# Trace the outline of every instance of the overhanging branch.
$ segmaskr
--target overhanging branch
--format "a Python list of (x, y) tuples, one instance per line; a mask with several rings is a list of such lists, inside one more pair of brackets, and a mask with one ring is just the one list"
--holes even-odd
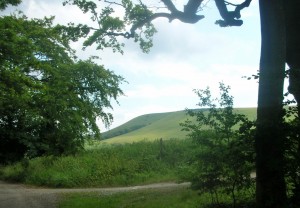
[[(183, 12), (178, 10), (173, 3), (172, 0), (161, 0), (167, 8), (168, 9), (170, 13), (166, 12), (162, 12), (151, 14), (136, 22), (132, 24), (130, 31), (126, 32), (120, 32), (108, 31), (101, 34), (103, 34), (109, 36), (122, 36), (128, 39), (130, 38), (134, 38), (135, 34), (135, 31), (139, 28), (143, 27), (145, 25), (150, 23), (154, 20), (158, 18), (166, 18), (171, 22), (176, 19), (182, 22), (187, 23), (193, 24), (198, 22), (199, 21), (205, 17), (202, 15), (197, 15), (197, 12), (203, 0), (189, 0), (187, 4), (184, 6), (184, 10)], [(113, 0), (105, 0), (104, 2), (111, 4), (114, 4), (119, 6), (123, 6), (122, 4), (114, 2)], [(139, 5), (145, 6), (141, 1)]]
[(162, 1), (166, 6), (171, 13), (173, 13), (178, 11), (175, 6), (171, 0), (162, 0)]
[(188, 13), (193, 14), (195, 15), (198, 10), (198, 9), (203, 1), (204, 0), (189, 0), (187, 4), (184, 7), (184, 13)]
[[(242, 18), (241, 17), (240, 11), (246, 7), (248, 7), (250, 4), (252, 0), (246, 0), (242, 3), (238, 5), (222, 0), (215, 0), (216, 5), (223, 20), (220, 20), (216, 21), (216, 24), (218, 24), (222, 27), (233, 26), (241, 26), (243, 23), (243, 21), (238, 19)], [(228, 11), (227, 6), (227, 5), (231, 5), (236, 7), (234, 11)]]
[(197, 15), (196, 13), (203, 0), (190, 0), (184, 8), (184, 12), (177, 10), (177, 9), (171, 0), (162, 0), (162, 1), (171, 13), (155, 13), (151, 15), (143, 20), (138, 22), (131, 27), (130, 32), (131, 33), (126, 33), (127, 38), (135, 37), (134, 36), (134, 34), (137, 29), (151, 22), (155, 19), (162, 17), (167, 18), (170, 22), (176, 19), (177, 19), (185, 23), (189, 23), (192, 24), (196, 23), (205, 17), (202, 15)]

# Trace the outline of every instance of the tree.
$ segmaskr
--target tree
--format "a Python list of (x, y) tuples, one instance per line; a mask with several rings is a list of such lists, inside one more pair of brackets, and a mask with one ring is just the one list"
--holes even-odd
[(22, 0), (1, 0), (0, 5), (0, 10), (2, 10), (6, 8), (9, 4), (16, 6), (21, 3)]
[(0, 130), (1, 151), (0, 156), (1, 162), (17, 160), (25, 156), (32, 157), (43, 155), (52, 155), (71, 154), (82, 148), (87, 137), (100, 138), (100, 131), (96, 122), (100, 117), (108, 126), (112, 120), (112, 114), (104, 112), (106, 108), (111, 108), (111, 99), (117, 100), (118, 96), (123, 95), (119, 85), (125, 80), (121, 77), (116, 75), (102, 66), (94, 63), (92, 59), (84, 61), (76, 59), (73, 50), (69, 46), (70, 37), (66, 36), (64, 26), (53, 26), (51, 18), (29, 20), (24, 16), (8, 16), (0, 18), (0, 32), (2, 36), (0, 43)]
[[(300, 41), (298, 37), (299, 35), (300, 26), (300, 22), (298, 21), (300, 17), (298, 10), (300, 6), (300, 2), (296, 0), (292, 0), (288, 1), (284, 1), (285, 11), (286, 33), (286, 61), (289, 67), (290, 67), (289, 72), (289, 92), (294, 95), (295, 98), (298, 104), (300, 102), (300, 82), (299, 84), (300, 76), (300, 59), (299, 61), (300, 53)], [(298, 115), (300, 115), (300, 110), (298, 105)]]
[(284, 178), (284, 169), (278, 167), (284, 167), (284, 143), (283, 120), (283, 88), (285, 72), (285, 49), (286, 43), (285, 30), (284, 8), (283, 1), (270, 2), (261, 0), (260, 3), (261, 29), (262, 39), (260, 64), (259, 85), (257, 120), (256, 151), (257, 190), (256, 193), (258, 207), (283, 207), (287, 206), (286, 193), (286, 186)]
[(212, 98), (209, 88), (202, 90), (194, 90), (200, 100), (198, 104), (201, 108), (197, 110), (187, 110), (187, 114), (192, 118), (187, 120), (181, 124), (184, 130), (188, 132), (188, 137), (192, 139), (198, 146), (196, 156), (192, 155), (192, 159), (189, 159), (189, 163), (192, 163), (192, 174), (185, 178), (192, 182), (192, 188), (205, 192), (209, 192), (218, 204), (218, 192), (222, 191), (231, 196), (233, 207), (237, 207), (238, 200), (243, 200), (241, 196), (237, 196), (239, 192), (246, 194), (242, 191), (248, 190), (253, 184), (253, 181), (250, 175), (254, 168), (254, 153), (253, 130), (254, 122), (249, 121), (245, 116), (234, 111), (233, 104), (233, 97), (229, 95), (230, 87), (220, 83), (220, 94), (219, 98)]

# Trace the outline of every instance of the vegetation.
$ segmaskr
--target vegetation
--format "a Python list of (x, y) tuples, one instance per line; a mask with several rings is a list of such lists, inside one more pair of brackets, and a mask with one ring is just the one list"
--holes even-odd
[(15, 6), (21, 3), (22, 0), (2, 0), (0, 3), (0, 10), (3, 10), (4, 9), (10, 4)]
[[(188, 120), (181, 124), (188, 133), (188, 137), (192, 139), (198, 148), (190, 159), (190, 164), (187, 169), (186, 179), (192, 182), (192, 187), (205, 193), (210, 193), (214, 199), (215, 203), (219, 203), (218, 194), (222, 192), (232, 197), (232, 206), (237, 208), (237, 202), (245, 199), (239, 199), (237, 195), (242, 196), (240, 192), (248, 192), (251, 187), (254, 188), (254, 181), (250, 175), (254, 169), (254, 155), (253, 132), (254, 122), (249, 121), (244, 115), (233, 112), (233, 97), (229, 95), (229, 87), (220, 82), (220, 98), (212, 98), (210, 92), (209, 88), (202, 90), (194, 90), (200, 99), (199, 106), (208, 108), (208, 112), (188, 110), (188, 116), (195, 117), (196, 122), (192, 122)], [(243, 197), (250, 195), (244, 193)]]
[(43, 155), (53, 155), (72, 154), (83, 148), (84, 140), (90, 137), (100, 138), (100, 131), (95, 121), (100, 118), (108, 125), (112, 119), (112, 115), (104, 112), (104, 108), (111, 108), (110, 101), (117, 98), (122, 92), (119, 86), (124, 80), (102, 66), (95, 63), (91, 60), (77, 60), (68, 42), (73, 38), (65, 35), (65, 27), (52, 25), (53, 18), (29, 20), (23, 15), (0, 17), (0, 29), (2, 36), (0, 43), (0, 136), (1, 143), (0, 152), (0, 163), (20, 160), (24, 157), (30, 158)]
[(100, 145), (99, 147), (79, 153), (73, 156), (68, 156), (54, 157), (54, 156), (35, 158), (30, 160), (24, 160), (13, 165), (6, 166), (0, 169), (0, 178), (6, 180), (17, 181), (35, 185), (55, 187), (91, 187), (124, 186), (140, 184), (145, 184), (164, 181), (176, 181), (180, 179), (177, 177), (178, 167), (181, 167), (190, 151), (191, 145), (190, 140), (170, 140), (164, 141), (159, 140), (152, 142), (145, 141), (137, 143), (118, 145)]
[[(157, 140), (153, 142), (145, 141), (137, 143), (118, 145), (104, 145), (100, 142), (98, 146), (74, 156), (54, 157), (44, 157), (27, 160), (2, 168), (0, 173), (1, 179), (19, 181), (29, 184), (54, 187), (91, 187), (122, 186), (142, 184), (165, 181), (192, 181), (192, 187), (200, 191), (201, 197), (197, 198), (189, 196), (183, 201), (191, 205), (206, 197), (205, 206), (232, 206), (237, 207), (243, 204), (249, 204), (253, 199), (253, 180), (249, 177), (253, 167), (253, 149), (249, 129), (252, 125), (245, 116), (233, 112), (233, 98), (228, 95), (229, 88), (221, 84), (221, 97), (220, 102), (222, 108), (217, 108), (211, 99), (209, 90), (197, 91), (200, 101), (199, 106), (204, 107), (209, 107), (209, 110), (189, 110), (188, 115), (197, 117), (196, 122), (186, 121), (183, 125), (189, 132), (190, 139), (181, 139)], [(64, 206), (76, 206), (88, 200), (91, 207), (105, 205), (106, 200), (111, 201), (110, 197), (100, 201), (91, 195), (84, 196), (72, 195), (63, 202)], [(168, 202), (154, 199), (152, 203), (161, 204), (167, 203), (169, 205), (179, 201), (176, 197)], [(125, 200), (123, 195), (119, 200), (117, 195), (111, 204), (116, 206)], [(149, 207), (154, 205), (147, 201)], [(179, 207), (187, 206), (182, 203)], [(241, 128), (235, 128), (238, 124)], [(187, 195), (190, 191), (185, 191)]]
[[(253, 141), (249, 129), (252, 125), (245, 116), (233, 111), (232, 104), (232, 97), (227, 94), (229, 88), (221, 84), (220, 88), (222, 92), (219, 100), (222, 108), (217, 107), (210, 96), (209, 89), (195, 91), (200, 98), (199, 105), (209, 107), (207, 111), (199, 110), (189, 110), (188, 114), (192, 117), (196, 117), (197, 123), (189, 120), (182, 124), (186, 130), (189, 130), (189, 139), (184, 140), (180, 139), (158, 140), (150, 142), (146, 141), (136, 143), (117, 145), (105, 145), (101, 142), (95, 142), (92, 149), (77, 154), (73, 156), (55, 157), (42, 157), (23, 161), (10, 166), (2, 167), (0, 173), (0, 179), (18, 181), (35, 185), (55, 187), (93, 187), (126, 186), (165, 181), (192, 181), (192, 187), (198, 191), (184, 190), (177, 190), (157, 192), (138, 192), (99, 197), (92, 194), (66, 195), (60, 206), (65, 207), (99, 206), (110, 207), (125, 206), (129, 203), (133, 206), (139, 207), (141, 202), (146, 207), (173, 207), (174, 202), (180, 207), (253, 207), (253, 196), (254, 192), (253, 181), (250, 177), (250, 173), (253, 169)], [(298, 183), (297, 166), (297, 141), (294, 136), (290, 134), (289, 144), (293, 147), (286, 154), (289, 166), (286, 170), (291, 192), (296, 192)], [(287, 127), (293, 128), (295, 117), (291, 111), (296, 108), (287, 108), (288, 112)], [(297, 202), (291, 194), (291, 200)], [(293, 131), (299, 131), (295, 127)]]
[[(9, 30), (3, 31), (4, 37), (1, 48), (7, 49), (6, 43), (18, 43), (17, 46), (31, 46), (27, 49), (15, 47), (0, 52), (1, 58), (1, 82), (6, 84), (1, 86), (1, 101), (5, 100), (1, 105), (1, 128), (9, 131), (1, 140), (5, 142), (5, 147), (12, 147), (22, 150), (14, 155), (6, 154), (1, 155), (5, 160), (21, 158), (26, 152), (30, 157), (48, 153), (53, 154), (71, 153), (78, 147), (82, 146), (82, 134), (91, 132), (98, 133), (93, 122), (94, 118), (92, 114), (87, 118), (80, 116), (80, 132), (70, 137), (65, 133), (69, 130), (76, 127), (72, 124), (73, 120), (63, 123), (59, 114), (60, 110), (69, 109), (72, 113), (76, 107), (65, 105), (56, 94), (61, 87), (53, 78), (58, 73), (55, 69), (56, 66), (70, 67), (70, 58), (65, 62), (59, 58), (65, 57), (69, 50), (60, 50), (66, 47), (65, 42), (49, 30), (35, 34), (31, 38), (23, 39), (22, 31), (16, 35)], [(300, 67), (299, 50), (300, 41), (299, 36), (299, 14), (300, 2), (296, 0), (285, 1), (281, 0), (275, 2), (260, 0), (261, 29), (262, 39), (259, 79), (259, 86), (256, 140), (255, 144), (257, 179), (256, 196), (258, 208), (287, 207), (287, 188), (289, 184), (285, 181), (286, 167), (294, 162), (293, 171), (289, 175), (293, 180), (295, 201), (300, 201), (298, 178), (292, 175), (299, 172), (299, 140), (295, 128), (290, 125), (291, 132), (287, 133), (285, 129), (283, 103), (283, 91), (286, 63), (290, 68), (290, 85), (289, 89), (299, 104), (300, 98), (300, 93), (299, 71)], [(163, 17), (172, 20), (177, 19), (186, 23), (196, 23), (205, 17), (199, 14), (205, 1), (189, 0), (184, 7), (183, 11), (179, 11), (171, 0), (157, 1), (163, 5), (154, 6), (141, 1), (134, 1), (126, 0), (119, 2), (103, 1), (108, 5), (97, 12), (97, 4), (93, 1), (79, 0), (68, 0), (64, 3), (76, 5), (86, 13), (91, 13), (93, 21), (97, 21), (99, 28), (93, 28), (81, 24), (72, 28), (65, 28), (63, 37), (78, 38), (78, 34), (87, 37), (84, 47), (96, 44), (98, 49), (112, 47), (114, 51), (122, 51), (123, 44), (118, 41), (117, 37), (134, 38), (135, 42), (139, 42), (143, 51), (148, 52), (152, 44), (152, 38), (156, 30), (151, 22), (157, 18)], [(236, 5), (223, 0), (214, 0), (222, 18), (215, 23), (222, 27), (233, 26), (240, 26), (244, 23), (241, 19), (241, 10), (250, 5), (251, 0), (246, 0), (240, 4)], [(46, 100), (41, 95), (49, 94), (49, 101), (57, 100), (62, 103), (55, 109), (40, 109), (28, 107), (37, 104), (44, 106)], [(36, 37), (47, 33), (56, 41), (51, 49), (50, 54), (42, 50), (49, 47), (42, 47), (39, 43), (44, 43), (48, 46), (50, 38), (39, 42)], [(124, 18), (115, 14), (114, 6), (123, 9)], [(104, 102), (104, 106), (97, 106), (100, 111), (98, 115), (110, 118), (101, 109), (110, 103)], [(20, 1), (7, 0), (0, 5), (0, 9), (5, 8), (7, 3), (16, 4)], [(35, 63), (45, 64), (43, 71), (38, 67), (37, 74), (29, 72), (39, 66)], [(55, 130), (60, 129), (62, 134), (53, 136), (47, 129)], [(35, 45), (40, 46), (36, 53), (27, 53), (28, 49), (35, 49)], [(56, 56), (53, 60), (51, 52), (57, 50), (61, 56)], [(48, 27), (50, 19), (38, 22)], [(234, 11), (228, 11), (227, 5), (235, 7)], [(33, 103), (27, 102), (31, 98), (37, 96)], [(46, 144), (37, 142), (41, 137)], [(299, 121), (295, 120), (296, 128), (299, 128)], [(41, 82), (45, 74), (47, 82)], [(54, 149), (48, 144), (54, 141)], [(56, 126), (70, 125), (61, 129)], [(2, 148), (7, 153), (12, 153), (6, 148)], [(18, 29), (23, 28), (9, 22)], [(66, 137), (67, 144), (61, 141)], [(286, 142), (288, 137), (295, 138)], [(293, 151), (289, 151), (286, 147), (291, 147)], [(300, 108), (298, 107), (298, 118), (300, 114)], [(2, 59), (8, 54), (8, 59)], [(10, 75), (15, 72), (18, 76)], [(32, 39), (35, 44), (30, 45)], [(42, 71), (42, 78), (38, 74)], [(37, 125), (38, 129), (31, 129)], [(117, 96), (120, 92), (114, 91)], [(16, 129), (21, 132), (16, 134)]]
[[(288, 192), (288, 196), (290, 200), (294, 207), (299, 207), (300, 205), (299, 196), (300, 198), (300, 175), (299, 173), (300, 167), (300, 124), (298, 107), (292, 106), (287, 107), (285, 110), (285, 155), (284, 153), (285, 159), (285, 178), (287, 185)], [(288, 100), (284, 103), (287, 105), (296, 103), (294, 101), (290, 101)]]

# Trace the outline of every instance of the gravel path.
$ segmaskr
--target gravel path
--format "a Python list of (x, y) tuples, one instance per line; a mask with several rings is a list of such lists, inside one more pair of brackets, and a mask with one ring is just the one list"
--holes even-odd
[(12, 184), (0, 181), (0, 208), (53, 208), (57, 207), (58, 200), (61, 193), (96, 192), (102, 194), (109, 194), (121, 192), (127, 192), (136, 190), (155, 189), (171, 188), (182, 187), (188, 187), (190, 183), (183, 183), (179, 184), (175, 183), (162, 183), (154, 184), (139, 186), (127, 187), (105, 188), (91, 188), (69, 189), (59, 189), (41, 188), (31, 187), (20, 184)]

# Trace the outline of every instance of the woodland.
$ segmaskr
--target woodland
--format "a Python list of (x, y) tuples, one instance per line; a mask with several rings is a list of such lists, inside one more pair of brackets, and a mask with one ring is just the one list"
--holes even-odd
[[(143, 52), (151, 51), (153, 37), (156, 31), (153, 21), (159, 18), (166, 18), (171, 22), (175, 19), (188, 24), (196, 24), (205, 18), (200, 12), (206, 8), (203, 0), (189, 0), (180, 11), (172, 0), (160, 0), (154, 7), (146, 1), (134, 1), (130, 0), (110, 1), (67, 0), (62, 3), (76, 6), (92, 18), (98, 27), (94, 27), (86, 24), (53, 25), (53, 18), (29, 19), (22, 14), (11, 16), (1, 16), (0, 23), (1, 36), (0, 45), (0, 97), (0, 133), (1, 147), (0, 158), (3, 163), (41, 156), (56, 156), (73, 154), (84, 148), (84, 139), (101, 137), (95, 120), (100, 117), (108, 126), (113, 116), (103, 110), (111, 107), (111, 100), (116, 100), (123, 93), (120, 86), (124, 79), (94, 62), (92, 57), (88, 60), (78, 60), (68, 43), (85, 37), (84, 48), (95, 44), (99, 50), (110, 48), (116, 52), (122, 52), (123, 45), (119, 37), (130, 39), (139, 44)], [(209, 100), (209, 90), (196, 92), (204, 106), (210, 106), (212, 116), (206, 119), (204, 115), (188, 112), (206, 125), (211, 125), (218, 132), (224, 134), (222, 145), (235, 146), (227, 138), (233, 138), (237, 135), (230, 131), (232, 125), (241, 122), (256, 129), (252, 134), (254, 161), (256, 173), (256, 208), (279, 208), (299, 206), (300, 196), (300, 143), (299, 139), (300, 91), (300, 44), (299, 35), (300, 27), (299, 16), (300, 1), (296, 0), (278, 1), (259, 0), (261, 25), (261, 51), (259, 71), (254, 77), (258, 79), (259, 85), (257, 119), (253, 124), (242, 117), (231, 114), (231, 100), (226, 86), (220, 84), (220, 89), (224, 96), (221, 98), (227, 105), (222, 115), (227, 115), (228, 120), (224, 119), (216, 123), (209, 119), (213, 117), (217, 119), (221, 118)], [(242, 12), (251, 6), (251, 0), (246, 0), (236, 4), (222, 0), (213, 0), (220, 15), (220, 20), (216, 20), (216, 24), (221, 27), (243, 27)], [(215, 176), (214, 180), (233, 177), (233, 173), (243, 175), (237, 168), (235, 173), (228, 171), (236, 163), (232, 157), (231, 164), (221, 165), (229, 175)], [(289, 93), (294, 96), (294, 101), (284, 102), (283, 83), (287, 76), (289, 80)], [(6, 0), (0, 2), (0, 8), (4, 9), (9, 4), (17, 5), (21, 0)], [(200, 129), (186, 123), (185, 128), (195, 133)], [(120, 18), (114, 15), (116, 8), (122, 9), (124, 16)], [(228, 155), (236, 154), (246, 146), (241, 145), (238, 152), (232, 152)], [(287, 124), (285, 117), (290, 117), (292, 121)], [(294, 104), (295, 108), (283, 108)], [(291, 193), (288, 193), (289, 186), (293, 187)], [(239, 183), (233, 182), (237, 188)], [(229, 11), (229, 6), (235, 8)], [(248, 131), (241, 131), (242, 135)], [(198, 188), (204, 184), (198, 184)]]

